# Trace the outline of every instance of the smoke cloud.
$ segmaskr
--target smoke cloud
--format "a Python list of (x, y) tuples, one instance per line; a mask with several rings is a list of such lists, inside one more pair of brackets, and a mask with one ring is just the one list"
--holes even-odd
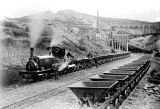
[(30, 30), (30, 47), (35, 47), (36, 44), (41, 35), (41, 34), (43, 27), (44, 22), (43, 21), (43, 16), (37, 15), (35, 15), (31, 17), (30, 16), (31, 24), (29, 28)]
[(56, 27), (53, 27), (52, 25), (52, 30), (53, 32), (50, 46), (53, 46), (60, 43), (62, 40), (62, 30), (60, 28)]

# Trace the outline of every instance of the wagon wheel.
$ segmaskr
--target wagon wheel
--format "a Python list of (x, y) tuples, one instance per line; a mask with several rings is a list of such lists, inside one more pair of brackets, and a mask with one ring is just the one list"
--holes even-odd
[(86, 61), (83, 65), (84, 70), (86, 67), (87, 69), (87, 65)]
[(131, 91), (130, 92), (130, 87), (128, 87), (127, 90), (128, 95), (129, 95)]
[(126, 99), (128, 95), (127, 90), (126, 88), (124, 92), (125, 97)]
[(122, 104), (123, 100), (123, 96), (121, 95), (119, 95), (119, 103)]
[(137, 82), (133, 81), (133, 89), (135, 87), (136, 83)]
[(138, 77), (138, 81), (140, 81), (140, 77)]
[(136, 80), (137, 85), (139, 81), (137, 77)]
[(82, 64), (79, 64), (79, 70), (83, 69), (82, 68)]
[(134, 83), (131, 83), (131, 90), (135, 89), (134, 88)]
[(115, 109), (118, 109), (120, 105), (119, 100), (117, 97), (115, 100)]
[(113, 104), (109, 104), (106, 108), (107, 109), (116, 109), (114, 105)]
[(76, 71), (80, 70), (79, 69), (79, 64), (77, 64), (76, 67)]
[(74, 71), (77, 71), (77, 66), (75, 66), (74, 69)]

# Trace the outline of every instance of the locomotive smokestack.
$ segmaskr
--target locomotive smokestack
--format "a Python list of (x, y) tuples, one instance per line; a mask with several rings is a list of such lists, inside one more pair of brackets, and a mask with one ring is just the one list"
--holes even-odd
[(30, 48), (30, 57), (33, 57), (34, 55), (33, 56), (34, 48)]

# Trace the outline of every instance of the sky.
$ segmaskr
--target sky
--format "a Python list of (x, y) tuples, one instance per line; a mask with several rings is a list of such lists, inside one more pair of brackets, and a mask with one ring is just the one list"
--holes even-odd
[(99, 16), (104, 17), (118, 18), (129, 19), (139, 20), (144, 21), (155, 22), (160, 21), (160, 0), (0, 0), (0, 18), (3, 18), (1, 17), (6, 16), (12, 18), (16, 18), (21, 17), (40, 12), (49, 10), (54, 13), (55, 13), (61, 10), (69, 9), (82, 13), (84, 13), (97, 16), (95, 15), (97, 14), (97, 10), (99, 10)]

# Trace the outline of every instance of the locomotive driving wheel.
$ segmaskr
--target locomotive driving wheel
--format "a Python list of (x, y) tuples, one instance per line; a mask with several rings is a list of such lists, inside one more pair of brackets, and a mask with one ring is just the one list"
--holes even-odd
[(47, 75), (48, 77), (47, 73), (43, 75), (42, 80), (47, 80)]
[(27, 78), (25, 78), (24, 81), (26, 82), (30, 82), (31, 79)]

